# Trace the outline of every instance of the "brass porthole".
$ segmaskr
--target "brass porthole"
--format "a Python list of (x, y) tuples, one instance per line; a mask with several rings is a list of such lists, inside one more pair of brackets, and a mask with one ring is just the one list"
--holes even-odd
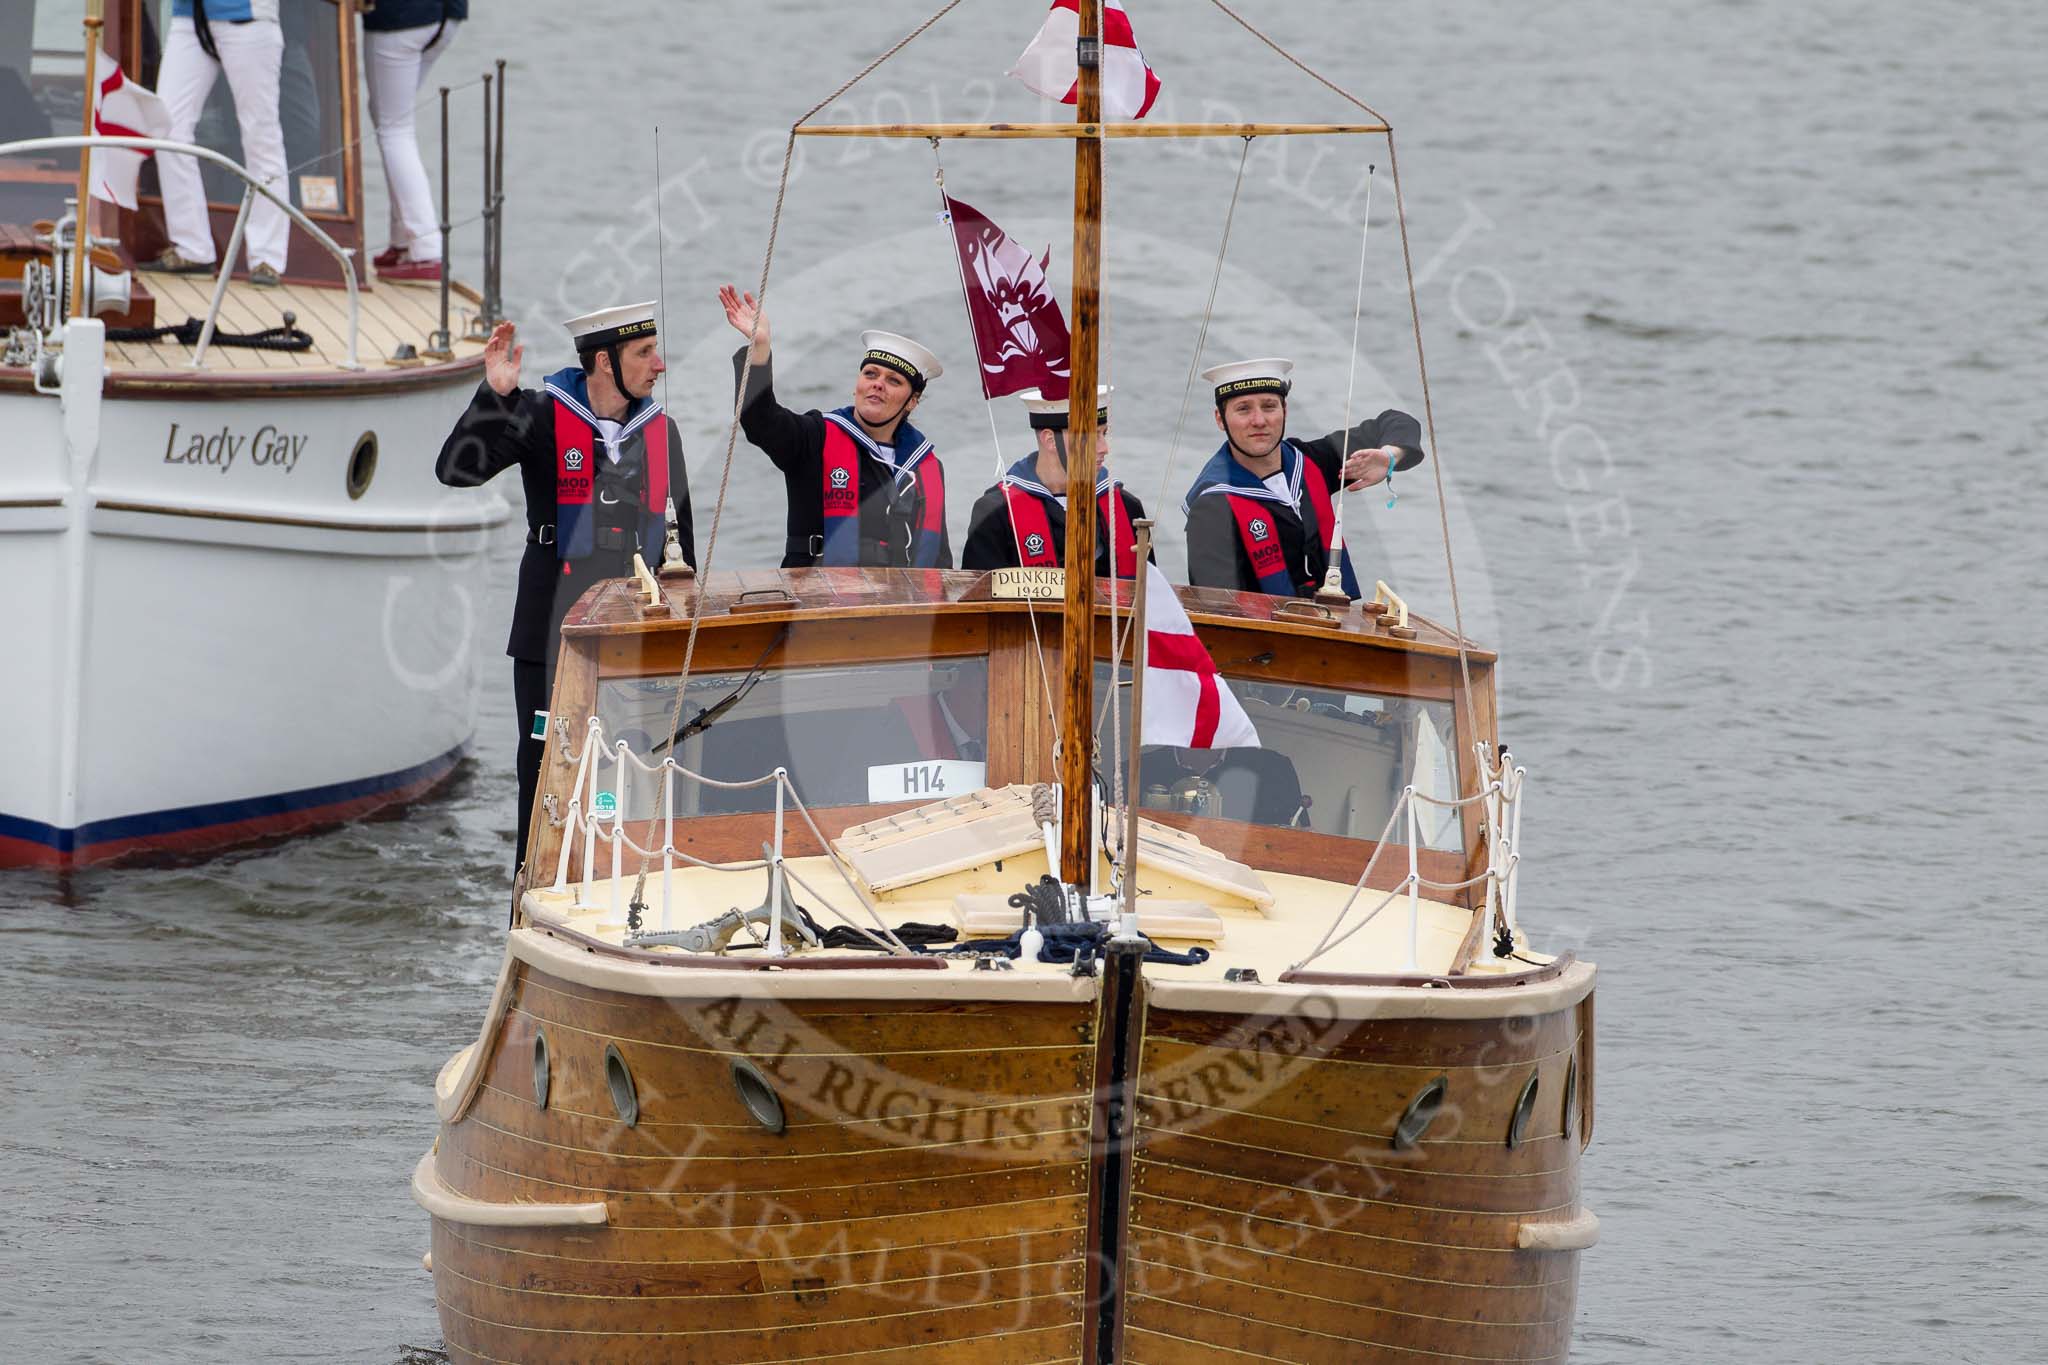
[(628, 1066), (615, 1044), (607, 1043), (605, 1051), (605, 1065), (606, 1079), (615, 1111), (620, 1121), (628, 1127), (636, 1126), (639, 1115), (639, 1105), (635, 1084)]
[(1392, 1148), (1397, 1151), (1409, 1150), (1415, 1147), (1441, 1110), (1447, 1091), (1447, 1078), (1440, 1076), (1426, 1084), (1411, 1100), (1397, 1122), (1392, 1137)]
[(1569, 1140), (1575, 1132), (1576, 1122), (1578, 1075), (1577, 1060), (1575, 1054), (1569, 1061), (1564, 1083), (1561, 1125), (1561, 1135)]
[(1539, 1089), (1539, 1076), (1532, 1073), (1519, 1095), (1513, 1110), (1506, 1138), (1506, 1145), (1510, 1150), (1518, 1147), (1524, 1138), (1529, 1121), (1533, 1112)]
[(784, 1107), (778, 1095), (764, 1074), (750, 1062), (742, 1059), (732, 1062), (731, 1076), (742, 1103), (751, 1118), (767, 1133), (780, 1135), (787, 1125)]
[(545, 1033), (537, 1030), (534, 1037), (532, 1063), (533, 1098), (537, 1106), (544, 1110), (548, 1105), (551, 1078), (549, 1049)]
[(375, 474), (378, 456), (378, 441), (375, 432), (365, 431), (354, 445), (346, 472), (346, 488), (351, 500), (360, 499), (368, 489)]

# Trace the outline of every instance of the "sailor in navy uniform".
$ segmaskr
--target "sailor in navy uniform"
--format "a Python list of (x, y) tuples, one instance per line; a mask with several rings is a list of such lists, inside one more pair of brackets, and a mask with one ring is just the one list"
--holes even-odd
[(656, 336), (654, 302), (598, 311), (566, 322), (580, 362), (547, 375), (540, 392), (518, 387), (523, 350), (512, 322), (498, 322), (485, 348), (485, 379), (437, 457), (436, 476), (449, 487), (478, 486), (516, 465), (524, 488), (528, 526), (507, 653), (513, 660), (515, 705), (520, 727), (518, 828), (515, 865), (524, 857), (562, 619), (578, 597), (597, 580), (630, 575), (636, 551), (651, 569), (659, 568), (671, 521), (683, 560), (695, 566), (693, 523), (682, 444), (674, 424), (651, 394), (665, 367)]
[[(741, 425), (749, 441), (767, 454), (786, 479), (787, 509), (783, 568), (821, 565), (932, 568), (952, 568), (954, 560), (946, 523), (944, 471), (931, 442), (909, 422), (929, 382), (943, 372), (936, 355), (910, 339), (883, 331), (866, 331), (851, 404), (830, 412), (794, 412), (775, 401), (768, 321), (752, 297), (727, 284), (719, 293), (729, 324), (755, 340)], [(736, 385), (749, 356), (744, 346), (734, 354)]]
[[(1046, 399), (1037, 388), (1019, 393), (1038, 446), (1035, 453), (1016, 462), (974, 505), (961, 567), (979, 571), (1018, 566), (1049, 567), (1063, 565), (1066, 546), (1068, 399)], [(1099, 386), (1096, 437), (1098, 464), (1096, 483), (1096, 574), (1131, 579), (1136, 573), (1134, 521), (1144, 517), (1143, 505), (1107, 472), (1110, 386)]]
[[(1312, 597), (1324, 581), (1335, 516), (1331, 491), (1340, 483), (1351, 491), (1391, 480), (1392, 472), (1413, 467), (1424, 459), (1418, 423), (1409, 414), (1392, 408), (1351, 428), (1308, 441), (1289, 440), (1285, 433), (1292, 361), (1259, 359), (1211, 367), (1202, 377), (1215, 387), (1216, 423), (1226, 440), (1194, 480), (1185, 500), (1190, 584), (1285, 596)], [(1341, 567), (1344, 591), (1355, 599), (1362, 595), (1346, 549)]]

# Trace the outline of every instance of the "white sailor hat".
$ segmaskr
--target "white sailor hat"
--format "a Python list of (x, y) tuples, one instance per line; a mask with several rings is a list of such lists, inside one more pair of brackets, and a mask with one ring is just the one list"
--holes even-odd
[[(1047, 399), (1037, 387), (1019, 391), (1018, 397), (1026, 408), (1031, 429), (1066, 429), (1069, 425), (1070, 403), (1068, 398)], [(1108, 385), (1097, 385), (1097, 421), (1099, 429), (1107, 423), (1109, 412), (1109, 397), (1114, 388)]]
[(1280, 358), (1260, 358), (1215, 366), (1201, 372), (1203, 380), (1213, 385), (1216, 402), (1221, 405), (1238, 396), (1260, 393), (1274, 393), (1284, 397), (1290, 392), (1293, 361)]
[(863, 356), (861, 364), (876, 363), (897, 371), (910, 380), (914, 391), (922, 392), (925, 384), (943, 374), (943, 366), (933, 353), (921, 345), (901, 335), (879, 330), (867, 330), (862, 333)]
[(638, 303), (603, 309), (570, 319), (563, 324), (570, 333), (579, 352), (593, 351), (623, 341), (656, 333), (656, 300)]

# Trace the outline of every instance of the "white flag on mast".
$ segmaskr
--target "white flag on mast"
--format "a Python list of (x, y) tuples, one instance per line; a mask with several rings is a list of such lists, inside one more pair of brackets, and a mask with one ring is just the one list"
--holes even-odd
[(1218, 673), (1213, 660), (1197, 636), (1171, 585), (1155, 564), (1146, 563), (1146, 667), (1141, 684), (1145, 689), (1141, 743), (1200, 749), (1260, 746), (1260, 739), (1245, 710)]
[[(1104, 0), (1102, 15), (1102, 99), (1105, 118), (1140, 119), (1151, 109), (1160, 88), (1160, 81), (1136, 45), (1132, 26), (1121, 0)], [(1069, 104), (1077, 103), (1079, 0), (1054, 0), (1047, 19), (1009, 74), (1043, 97)]]
[[(94, 90), (93, 129), (97, 135), (168, 138), (172, 121), (164, 101), (150, 90), (126, 79), (121, 67), (101, 48), (96, 69), (105, 73)], [(152, 154), (146, 151), (102, 147), (91, 149), (91, 196), (132, 210), (137, 207), (137, 184), (142, 162)]]

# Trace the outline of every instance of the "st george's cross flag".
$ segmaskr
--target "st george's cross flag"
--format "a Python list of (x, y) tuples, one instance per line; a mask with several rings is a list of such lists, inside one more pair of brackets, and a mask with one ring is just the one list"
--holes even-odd
[[(119, 65), (101, 48), (96, 70), (107, 72), (94, 91), (93, 126), (96, 135), (110, 136), (168, 138), (172, 123), (166, 104), (152, 91), (127, 79)], [(125, 148), (98, 147), (91, 149), (91, 196), (132, 210), (137, 208), (137, 184), (141, 165), (152, 153)]]
[(1260, 739), (1245, 710), (1220, 677), (1211, 657), (1194, 632), (1174, 590), (1156, 564), (1147, 563), (1146, 644), (1145, 670), (1140, 685), (1145, 688), (1141, 743), (1198, 749), (1260, 747)]
[(1070, 368), (1068, 327), (1047, 279), (1050, 251), (1037, 258), (972, 206), (948, 196), (946, 208), (962, 270), (966, 299), (975, 339), (983, 392), (989, 400), (1035, 386), (1049, 399), (1067, 396)]
[[(1104, 118), (1141, 119), (1151, 108), (1162, 84), (1137, 47), (1131, 22), (1120, 0), (1104, 0), (1102, 12), (1102, 97)], [(1079, 0), (1054, 0), (1048, 17), (1009, 74), (1043, 97), (1069, 104), (1077, 103)]]

